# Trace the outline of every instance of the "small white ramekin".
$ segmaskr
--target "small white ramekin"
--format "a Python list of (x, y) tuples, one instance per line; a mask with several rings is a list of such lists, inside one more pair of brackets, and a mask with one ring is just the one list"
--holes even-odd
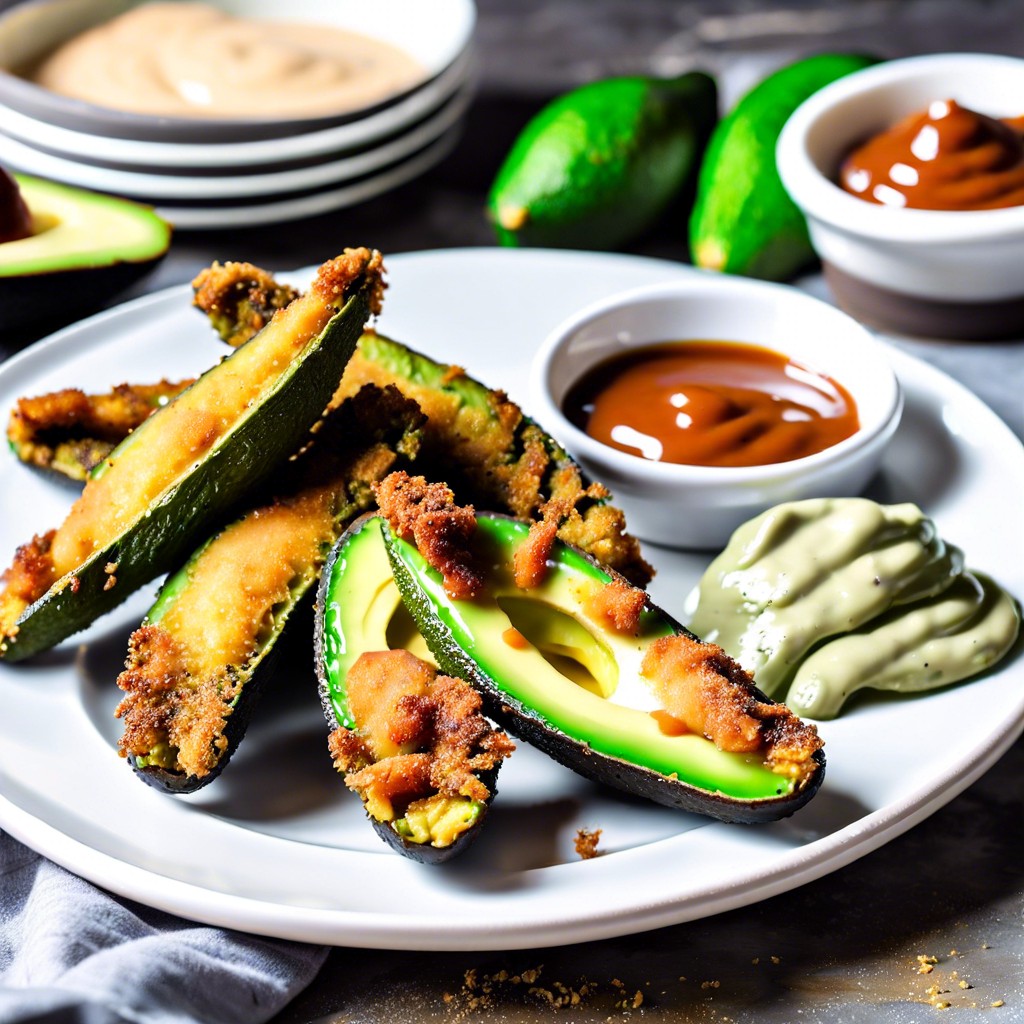
[[(539, 349), (532, 367), (532, 397), (539, 421), (565, 446), (591, 477), (608, 485), (626, 514), (631, 531), (645, 540), (680, 548), (713, 548), (723, 545), (738, 525), (776, 503), (815, 496), (858, 495), (878, 468), (884, 448), (898, 424), (902, 408), (901, 390), (880, 343), (845, 313), (790, 287), (702, 273), (673, 283), (635, 289), (588, 306), (555, 329)], [(654, 462), (614, 449), (588, 436), (568, 420), (561, 407), (570, 386), (594, 365), (632, 348), (653, 343), (690, 340), (732, 341), (759, 345), (779, 352), (842, 383), (857, 404), (861, 427), (851, 436), (821, 452), (784, 463), (751, 467), (705, 467)]]
[(1024, 328), (1024, 207), (977, 211), (934, 211), (875, 205), (843, 191), (836, 182), (842, 160), (858, 145), (937, 100), (953, 99), (963, 106), (994, 117), (1020, 116), (1024, 109), (1024, 59), (986, 54), (937, 54), (882, 63), (840, 79), (816, 93), (796, 110), (781, 133), (777, 149), (778, 170), (785, 188), (807, 217), (811, 238), (838, 302), (860, 319), (901, 332), (935, 337), (986, 338), (1019, 335)]

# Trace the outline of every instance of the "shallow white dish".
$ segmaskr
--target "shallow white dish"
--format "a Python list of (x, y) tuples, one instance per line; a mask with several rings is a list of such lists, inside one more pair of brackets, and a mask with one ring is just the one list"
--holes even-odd
[(95, 160), (99, 153), (106, 160), (128, 169), (147, 168), (221, 168), (263, 166), (277, 163), (323, 157), (342, 151), (354, 153), (427, 117), (466, 83), (472, 75), (473, 57), (468, 48), (439, 76), (420, 89), (392, 105), (358, 120), (327, 128), (294, 134), (288, 137), (231, 142), (216, 141), (195, 143), (148, 141), (104, 136), (101, 143), (96, 135), (40, 121), (12, 109), (4, 110), (0, 131), (27, 146), (72, 159)]
[(226, 175), (189, 175), (185, 173), (154, 174), (79, 162), (44, 152), (10, 137), (0, 136), (0, 162), (25, 172), (80, 187), (129, 197), (152, 203), (168, 200), (215, 201), (268, 196), (341, 185), (395, 163), (426, 147), (458, 122), (471, 101), (471, 90), (465, 87), (431, 116), (406, 132), (383, 144), (339, 159), (291, 169), (260, 173), (233, 173)]
[[(22, 666), (0, 665), (5, 710), (0, 722), (0, 825), (39, 851), (115, 892), (198, 920), (260, 933), (320, 942), (395, 948), (475, 950), (546, 946), (606, 937), (698, 918), (762, 899), (817, 878), (873, 850), (938, 809), (993, 764), (1024, 726), (1024, 661), (1019, 656), (978, 681), (910, 701), (861, 701), (845, 717), (823, 725), (829, 768), (820, 794), (792, 819), (767, 826), (727, 826), (635, 801), (591, 785), (523, 746), (504, 769), (489, 825), (465, 858), (435, 870), (399, 858), (379, 841), (329, 765), (324, 724), (309, 671), (293, 671), (290, 687), (256, 711), (250, 733), (222, 778), (191, 798), (175, 800), (140, 784), (113, 752), (119, 727), (110, 717), (128, 632), (146, 610), (152, 594), (140, 594), (74, 642)], [(394, 256), (382, 329), (525, 400), (528, 356), (548, 331), (572, 311), (620, 287), (679, 279), (694, 271), (657, 260), (581, 253), (482, 249)], [(1018, 517), (1024, 501), (1024, 458), (1019, 441), (980, 401), (952, 379), (894, 350), (891, 357), (907, 398), (903, 422), (885, 457), (875, 494), (885, 500), (915, 500), (934, 516), (945, 536), (966, 548), (971, 564), (992, 573), (1017, 596), (1024, 594), (1024, 543)], [(125, 379), (147, 380), (198, 372), (223, 354), (181, 287), (147, 297), (66, 330), (0, 368), (0, 410), (19, 396), (67, 385), (101, 389)], [(6, 459), (0, 465), (0, 558), (41, 527), (61, 521), (73, 493)], [(660, 571), (651, 591), (660, 603), (677, 610), (708, 559), (649, 548)], [(571, 850), (578, 827), (603, 827), (604, 857), (581, 863)], [(437, 296), (458, 293), (458, 317)]]

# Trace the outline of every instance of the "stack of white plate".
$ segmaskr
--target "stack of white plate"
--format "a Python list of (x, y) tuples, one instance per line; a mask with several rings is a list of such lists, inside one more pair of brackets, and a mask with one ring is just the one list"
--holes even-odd
[(20, 171), (149, 203), (179, 228), (196, 229), (236, 227), (294, 219), (349, 206), (406, 183), (436, 163), (452, 148), (472, 90), (471, 40), (475, 18), (473, 0), (211, 0), (232, 15), (333, 25), (384, 40), (408, 52), (424, 69), (424, 78), (412, 88), (364, 110), (300, 119), (236, 120), (172, 118), (115, 111), (57, 95), (12, 73), (31, 65), (67, 39), (134, 6), (137, 0), (31, 0), (0, 15), (0, 163)]

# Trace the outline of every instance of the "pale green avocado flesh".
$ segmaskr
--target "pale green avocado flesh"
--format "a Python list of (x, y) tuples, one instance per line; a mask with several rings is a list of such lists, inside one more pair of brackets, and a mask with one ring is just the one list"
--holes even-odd
[(104, 267), (119, 263), (140, 263), (155, 260), (165, 252), (170, 242), (171, 227), (149, 208), (132, 202), (16, 173), (15, 179), (32, 216), (32, 235), (0, 245), (0, 278), (67, 270)]
[[(637, 635), (616, 633), (587, 613), (587, 597), (612, 578), (576, 550), (556, 543), (544, 583), (526, 592), (516, 588), (509, 570), (513, 551), (529, 531), (526, 524), (500, 517), (478, 516), (478, 536), (491, 557), (488, 591), (472, 600), (452, 600), (444, 591), (442, 579), (411, 544), (389, 535), (395, 577), (425, 639), (443, 670), (505, 695), (527, 717), (589, 749), (678, 780), (708, 792), (742, 800), (774, 799), (792, 792), (795, 783), (766, 767), (761, 756), (724, 752), (704, 737), (696, 734), (670, 735), (662, 731), (652, 714), (661, 704), (638, 672), (649, 643), (680, 628), (651, 604), (643, 611)], [(513, 628), (526, 640), (509, 643)], [(336, 707), (344, 700), (340, 691), (335, 693)]]

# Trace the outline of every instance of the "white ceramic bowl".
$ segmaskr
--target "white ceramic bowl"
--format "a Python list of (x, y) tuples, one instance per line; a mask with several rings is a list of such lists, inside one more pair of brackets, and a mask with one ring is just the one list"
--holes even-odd
[(986, 54), (942, 54), (891, 61), (857, 72), (822, 89), (798, 108), (784, 128), (777, 147), (777, 165), (785, 188), (807, 217), (811, 238), (838, 301), (862, 320), (912, 334), (970, 338), (1019, 335), (1024, 329), (1024, 207), (979, 211), (936, 211), (878, 206), (846, 193), (835, 183), (841, 161), (858, 144), (938, 100), (953, 99), (965, 107), (996, 117), (1020, 116), (1024, 103), (1024, 59)]
[[(903, 405), (900, 389), (882, 347), (863, 327), (834, 307), (785, 286), (708, 274), (619, 294), (588, 307), (554, 329), (538, 351), (532, 370), (532, 392), (537, 416), (592, 477), (607, 484), (626, 513), (631, 531), (643, 539), (675, 547), (720, 548), (741, 522), (778, 503), (815, 496), (858, 495), (875, 472), (885, 446), (897, 427)], [(784, 463), (752, 467), (706, 467), (653, 462), (606, 446), (570, 423), (560, 407), (571, 385), (595, 364), (631, 348), (659, 342), (690, 340), (739, 341), (775, 350), (842, 383), (856, 402), (861, 426), (852, 436), (821, 452)]]
[(424, 69), (423, 79), (411, 89), (363, 109), (310, 117), (215, 119), (154, 116), (114, 110), (64, 97), (22, 79), (15, 73), (33, 64), (66, 40), (139, 4), (143, 0), (28, 0), (0, 13), (0, 102), (17, 113), (43, 123), (104, 138), (190, 144), (240, 142), (280, 139), (354, 123), (383, 111), (429, 85), (467, 51), (476, 21), (473, 0), (375, 0), (369, 3), (359, 0), (207, 0), (230, 14), (260, 19), (292, 20), (349, 29), (391, 43), (413, 56)]

